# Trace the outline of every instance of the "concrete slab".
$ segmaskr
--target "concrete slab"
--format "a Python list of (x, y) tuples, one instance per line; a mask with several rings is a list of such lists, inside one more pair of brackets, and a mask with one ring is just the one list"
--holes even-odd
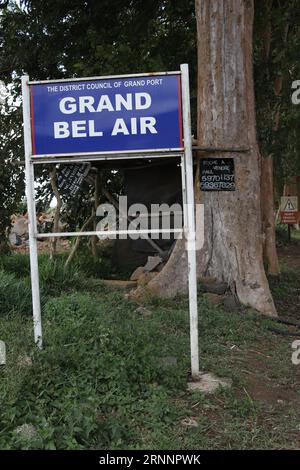
[(220, 378), (211, 373), (199, 373), (199, 379), (188, 383), (187, 387), (189, 391), (196, 391), (198, 390), (205, 394), (210, 394), (215, 392), (221, 387), (230, 388), (232, 385), (232, 380), (227, 378)]

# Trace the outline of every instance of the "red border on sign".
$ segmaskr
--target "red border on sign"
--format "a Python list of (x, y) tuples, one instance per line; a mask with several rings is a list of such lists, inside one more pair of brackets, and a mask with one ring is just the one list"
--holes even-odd
[(34, 105), (33, 92), (33, 88), (34, 87), (30, 86), (30, 105), (31, 123), (31, 132), (32, 146), (32, 150), (34, 156), (36, 153), (35, 135), (34, 122)]
[(178, 83), (178, 106), (179, 132), (179, 147), (183, 147), (183, 139), (182, 120), (182, 112), (181, 93), (181, 76), (178, 75), (177, 79)]
[(281, 224), (285, 224), (292, 225), (297, 224), (299, 215), (299, 212), (297, 211), (281, 211), (280, 214), (281, 220)]

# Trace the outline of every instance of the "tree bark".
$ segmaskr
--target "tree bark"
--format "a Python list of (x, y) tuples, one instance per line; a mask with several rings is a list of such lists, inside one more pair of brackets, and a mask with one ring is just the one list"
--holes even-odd
[[(276, 218), (274, 212), (274, 193), (273, 170), (273, 156), (271, 154), (261, 157), (261, 206), (263, 235), (264, 239), (263, 244), (263, 257), (267, 268), (268, 274), (276, 276), (280, 275), (280, 270), (276, 246), (276, 233), (275, 229), (276, 223)], [(267, 79), (270, 80), (269, 68), (269, 61), (271, 49), (272, 33), (271, 13), (273, 5), (273, 0), (267, 0), (265, 3), (266, 19), (264, 37), (264, 58), (266, 67), (268, 72)], [(274, 132), (278, 131), (279, 123), (280, 113), (279, 109), (275, 116)], [(274, 85), (275, 95), (278, 91), (278, 84), (276, 79)], [(267, 111), (270, 115), (272, 112), (272, 108), (269, 102)], [(282, 84), (282, 80), (281, 80), (279, 93), (281, 93)]]
[(265, 263), (269, 274), (276, 276), (280, 274), (280, 270), (277, 253), (276, 244), (275, 224), (274, 201), (273, 174), (273, 158), (271, 154), (262, 158), (261, 165), (261, 201), (262, 217), (264, 240), (263, 250)]
[[(201, 202), (205, 207), (205, 247), (197, 254), (199, 275), (208, 275), (226, 282), (242, 303), (270, 316), (276, 316), (276, 311), (264, 269), (263, 260), (263, 243), (260, 204), (260, 156), (257, 143), (252, 60), (252, 33), (254, 8), (252, 0), (196, 0), (197, 37), (198, 51), (198, 144), (207, 147), (249, 147), (249, 152), (231, 155), (220, 153), (213, 154), (214, 158), (235, 157), (236, 192), (201, 192)], [(183, 241), (179, 241), (176, 246), (165, 268), (148, 284), (148, 288), (156, 294), (169, 297), (187, 291), (187, 264)]]

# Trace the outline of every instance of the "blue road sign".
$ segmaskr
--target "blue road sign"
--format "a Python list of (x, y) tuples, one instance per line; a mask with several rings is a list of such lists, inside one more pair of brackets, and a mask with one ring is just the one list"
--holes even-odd
[(34, 83), (30, 84), (31, 102), (32, 143), (33, 155), (53, 155), (86, 153), (152, 150), (175, 150), (183, 148), (182, 137), (181, 97), (180, 74), (167, 75), (158, 75), (93, 79), (85, 79), (81, 81), (69, 81)]

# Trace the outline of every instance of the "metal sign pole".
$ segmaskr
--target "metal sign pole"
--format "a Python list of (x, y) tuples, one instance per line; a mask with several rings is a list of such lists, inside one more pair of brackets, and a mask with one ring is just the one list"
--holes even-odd
[(31, 132), (30, 99), (30, 93), (28, 84), (29, 80), (29, 76), (22, 76), (22, 83), (23, 112), (24, 134), (25, 162), (26, 184), (26, 191), (29, 226), (29, 246), (30, 258), (31, 280), (34, 330), (34, 336), (35, 342), (39, 348), (42, 348), (42, 335), (41, 312), (40, 298), (39, 277), (38, 262), (37, 239), (37, 233), (36, 212), (34, 190), (34, 167), (31, 158), (32, 153)]
[(188, 64), (181, 64), (181, 76), (183, 125), (184, 147), (184, 157), (182, 160), (182, 171), (185, 178), (185, 188), (187, 207), (184, 206), (184, 211), (186, 211), (186, 229), (188, 268), (189, 300), (190, 322), (190, 336), (191, 358), (191, 374), (193, 378), (199, 377), (199, 356), (198, 333), (198, 318), (197, 295), (197, 280), (196, 257), (196, 241), (195, 218), (194, 193), (193, 170), (192, 145), (191, 125), (190, 104), (189, 81), (189, 71)]

